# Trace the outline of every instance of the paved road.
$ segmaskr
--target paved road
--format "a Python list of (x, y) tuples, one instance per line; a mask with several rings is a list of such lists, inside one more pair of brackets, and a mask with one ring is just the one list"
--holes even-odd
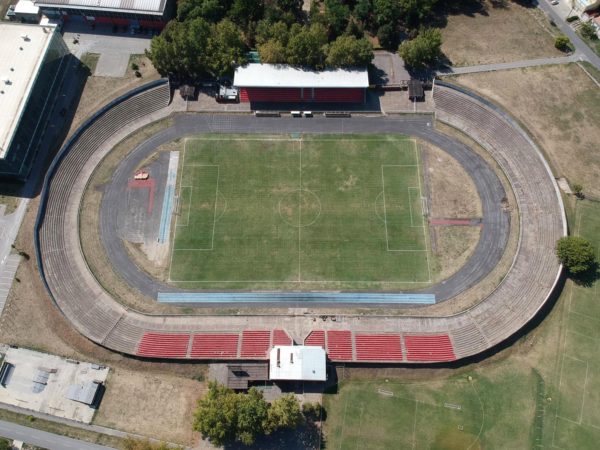
[(596, 67), (596, 69), (600, 70), (600, 58), (595, 53), (575, 32), (571, 27), (558, 13), (556, 9), (546, 0), (540, 0), (538, 3), (538, 7), (543, 11), (548, 14), (550, 18), (554, 21), (561, 32), (568, 36), (578, 52), (584, 56), (586, 60)]
[(209, 132), (258, 133), (272, 132), (275, 128), (281, 133), (401, 133), (422, 138), (443, 149), (456, 159), (472, 177), (481, 198), (483, 213), (483, 226), (480, 240), (472, 256), (458, 272), (448, 279), (419, 292), (435, 294), (438, 302), (449, 299), (479, 282), (497, 265), (505, 249), (510, 229), (509, 215), (502, 210), (501, 203), (506, 194), (500, 181), (484, 160), (468, 147), (434, 130), (431, 116), (367, 117), (354, 117), (350, 119), (330, 119), (319, 117), (311, 119), (276, 118), (258, 118), (250, 116), (204, 115), (177, 115), (173, 126), (158, 133), (134, 149), (115, 171), (112, 182), (107, 186), (102, 202), (100, 216), (100, 231), (102, 242), (115, 269), (129, 284), (146, 296), (156, 298), (157, 292), (174, 292), (179, 290), (153, 278), (138, 268), (130, 259), (122, 241), (118, 237), (118, 228), (115, 205), (127, 209), (124, 193), (129, 176), (139, 164), (160, 145), (183, 136)]
[(22, 441), (26, 443), (38, 446), (52, 450), (111, 450), (112, 448), (74, 439), (19, 425), (6, 421), (0, 420), (0, 435), (10, 439), (14, 439)]

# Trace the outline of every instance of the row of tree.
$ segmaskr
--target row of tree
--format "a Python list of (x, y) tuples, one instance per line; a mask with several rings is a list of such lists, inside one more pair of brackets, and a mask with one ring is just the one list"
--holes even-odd
[(252, 445), (259, 436), (271, 434), (279, 429), (293, 429), (300, 425), (304, 419), (298, 400), (293, 394), (284, 395), (270, 404), (265, 400), (261, 392), (255, 388), (250, 388), (247, 394), (237, 394), (230, 389), (211, 381), (206, 396), (199, 401), (197, 410), (195, 414), (194, 429), (200, 432), (204, 439), (209, 439), (213, 445), (218, 446), (238, 442), (248, 445)]
[(154, 65), (162, 75), (174, 74), (184, 78), (218, 77), (232, 72), (235, 67), (246, 62), (246, 52), (252, 48), (257, 48), (262, 62), (283, 63), (316, 69), (361, 66), (368, 64), (373, 58), (372, 44), (367, 35), (377, 36), (382, 47), (397, 50), (399, 41), (414, 38), (402, 44), (410, 62), (432, 61), (430, 49), (422, 44), (431, 42), (431, 35), (417, 32), (439, 0), (313, 0), (309, 14), (302, 11), (302, 0), (179, 0), (176, 18), (169, 22), (161, 34), (153, 39), (148, 54)]

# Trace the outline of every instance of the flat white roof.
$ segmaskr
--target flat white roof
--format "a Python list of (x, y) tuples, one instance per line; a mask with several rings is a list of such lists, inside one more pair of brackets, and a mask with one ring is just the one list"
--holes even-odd
[(293, 380), (316, 381), (326, 381), (326, 354), (323, 348), (315, 346), (275, 346), (270, 352), (270, 362), (269, 379), (274, 380)]
[(32, 0), (19, 0), (15, 8), (15, 14), (30, 14), (35, 15), (39, 13), (39, 7), (34, 4)]
[(264, 64), (253, 63), (240, 67), (235, 70), (234, 83), (235, 87), (294, 88), (365, 88), (369, 86), (368, 72), (366, 68), (353, 70), (341, 69), (318, 71), (306, 70), (286, 65)]
[(8, 23), (3, 21), (0, 26), (0, 158), (4, 158), (17, 127), (21, 115), (29, 97), (30, 92), (52, 36), (54, 29), (37, 25)]
[(36, 5), (41, 6), (69, 9), (81, 9), (101, 11), (130, 12), (152, 14), (163, 14), (167, 0), (43, 0), (35, 1)]

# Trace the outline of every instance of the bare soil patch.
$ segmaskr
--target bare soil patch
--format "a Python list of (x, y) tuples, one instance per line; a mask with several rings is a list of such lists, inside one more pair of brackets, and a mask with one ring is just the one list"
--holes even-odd
[(159, 74), (145, 56), (138, 55), (134, 55), (142, 77), (136, 77), (130, 63), (124, 78), (102, 77), (90, 76), (87, 81), (85, 87), (78, 103), (76, 112), (71, 125), (70, 134), (88, 117), (105, 104), (132, 89), (153, 80), (160, 78)]
[(485, 0), (483, 4), (483, 8), (478, 12), (448, 16), (447, 25), (442, 31), (443, 42), (442, 50), (454, 66), (464, 66), (506, 62), (544, 57), (561, 56), (560, 52), (555, 48), (552, 35), (553, 31), (543, 13), (536, 8), (526, 7), (514, 1), (496, 2)]
[[(455, 159), (442, 150), (424, 141), (418, 141), (422, 154), (424, 178), (427, 194), (428, 212), (429, 218), (480, 218), (482, 214), (481, 202), (475, 186), (470, 176)], [(432, 258), (431, 265), (434, 280), (439, 281), (447, 278), (460, 269), (472, 254), (479, 240), (480, 232), (480, 227), (434, 226), (429, 226)]]
[(130, 371), (121, 369), (116, 369), (110, 373), (107, 383), (107, 388), (100, 407), (94, 419), (94, 424), (115, 428), (135, 434), (140, 434), (146, 436), (159, 436), (163, 439), (172, 442), (188, 445), (193, 442), (195, 437), (192, 430), (194, 409), (198, 400), (206, 391), (205, 383), (164, 374), (157, 375)]
[[(80, 211), (85, 211), (85, 214), (80, 214), (80, 235), (82, 250), (90, 269), (102, 286), (116, 298), (120, 299), (124, 304), (141, 310), (153, 312), (174, 312), (178, 309), (159, 304), (153, 299), (149, 299), (130, 287), (114, 269), (100, 240), (99, 227), (99, 215), (103, 186), (110, 181), (114, 170), (122, 159), (134, 148), (142, 142), (159, 131), (168, 127), (172, 121), (168, 119), (147, 126), (125, 139), (112, 150), (97, 167), (90, 179), (82, 200)], [(127, 248), (136, 263), (153, 275), (162, 278), (162, 272), (160, 268), (152, 267), (141, 250), (130, 244)]]
[[(597, 149), (600, 138), (600, 89), (577, 64), (570, 64), (467, 75), (461, 75), (455, 79), (458, 83), (483, 94), (504, 107), (523, 123), (548, 156), (556, 177), (566, 177), (570, 184), (578, 183), (583, 185), (585, 194), (600, 199), (600, 186), (597, 182), (597, 175), (600, 171), (600, 154)], [(528, 100), (524, 101), (524, 94)]]
[(425, 177), (428, 182), (429, 200), (429, 212), (431, 217), (442, 218), (473, 218), (482, 216), (482, 206), (476, 188), (470, 176), (457, 161), (444, 151), (424, 141), (418, 142), (423, 152), (426, 163), (426, 172)]

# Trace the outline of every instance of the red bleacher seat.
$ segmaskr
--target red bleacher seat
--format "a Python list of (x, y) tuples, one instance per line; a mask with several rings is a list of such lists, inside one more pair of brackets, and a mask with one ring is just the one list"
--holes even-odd
[(321, 346), (324, 350), (325, 348), (325, 332), (321, 330), (316, 330), (318, 331), (311, 331), (304, 341), (304, 345), (309, 346)]
[(233, 358), (237, 357), (239, 334), (235, 333), (214, 333), (210, 334), (197, 334), (193, 336), (192, 347), (190, 356), (194, 358)]
[(402, 361), (403, 357), (402, 353), (401, 340), (400, 334), (355, 334), (356, 356), (357, 361)]
[(351, 103), (359, 103), (364, 101), (364, 93), (363, 89), (320, 89), (318, 88), (314, 90), (314, 102)]
[(284, 330), (276, 329), (277, 330), (273, 330), (273, 345), (282, 345), (287, 346), (292, 345), (292, 340), (290, 337)]
[(241, 356), (243, 358), (256, 358), (265, 359), (270, 346), (271, 331), (243, 331), (242, 335)]
[(433, 362), (446, 361), (451, 361), (456, 359), (450, 339), (447, 334), (438, 334), (436, 335), (405, 335), (404, 340), (407, 354), (405, 358), (409, 361), (429, 361)]
[(336, 361), (352, 361), (352, 335), (350, 331), (327, 331), (327, 352), (330, 359)]
[(298, 88), (242, 88), (240, 91), (240, 102), (299, 102), (303, 101), (301, 95), (301, 90)]
[(187, 350), (190, 337), (190, 334), (184, 333), (162, 333), (147, 332), (143, 336), (138, 347), (137, 355), (148, 357), (167, 358), (185, 358), (187, 354)]

